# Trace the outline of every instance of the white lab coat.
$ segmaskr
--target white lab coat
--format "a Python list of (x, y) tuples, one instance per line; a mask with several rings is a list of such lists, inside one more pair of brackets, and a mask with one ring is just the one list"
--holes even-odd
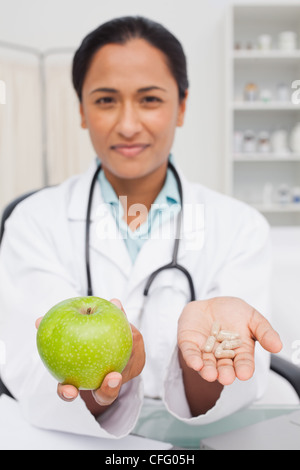
[[(96, 186), (93, 199), (90, 243), (91, 267), (94, 295), (108, 299), (119, 298), (122, 302), (130, 322), (137, 326), (143, 334), (146, 351), (146, 365), (141, 375), (123, 386), (118, 400), (96, 422), (80, 397), (72, 403), (63, 402), (56, 394), (57, 383), (45, 368), (37, 354), (35, 321), (59, 301), (76, 296), (85, 296), (87, 287), (84, 248), (86, 207), (90, 185), (96, 166), (95, 161), (83, 175), (72, 177), (60, 185), (42, 190), (19, 204), (7, 223), (0, 253), (0, 338), (6, 345), (6, 362), (1, 369), (3, 381), (18, 400), (25, 416), (31, 424), (44, 428), (104, 437), (123, 437), (133, 429), (138, 419), (144, 396), (162, 399), (170, 413), (182, 420), (194, 424), (206, 424), (219, 419), (249, 404), (264, 392), (270, 356), (257, 344), (256, 351), (256, 370), (252, 379), (246, 382), (237, 380), (231, 385), (225, 387), (215, 406), (205, 414), (198, 417), (191, 417), (185, 396), (177, 354), (177, 321), (186, 303), (190, 300), (187, 281), (181, 272), (174, 270), (163, 272), (152, 285), (143, 313), (143, 288), (150, 273), (171, 260), (174, 241), (173, 225), (169, 226), (160, 239), (157, 233), (145, 243), (133, 266), (123, 240), (117, 238), (116, 225), (109, 209), (102, 201), (100, 186)], [(184, 197), (184, 217), (178, 261), (188, 269), (194, 280), (197, 300), (219, 296), (235, 296), (244, 299), (269, 318), (269, 279), (270, 269), (269, 226), (259, 213), (245, 204), (196, 184), (188, 183), (180, 171)]]

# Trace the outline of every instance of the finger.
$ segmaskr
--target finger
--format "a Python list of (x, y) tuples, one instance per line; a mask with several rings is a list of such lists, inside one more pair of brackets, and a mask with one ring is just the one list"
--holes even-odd
[(236, 378), (236, 374), (234, 366), (232, 359), (218, 359), (217, 363), (218, 377), (218, 382), (225, 386), (232, 384)]
[(70, 402), (74, 400), (78, 397), (79, 392), (77, 388), (71, 385), (68, 385), (58, 384), (57, 391), (58, 395), (62, 400)]
[(203, 353), (203, 367), (200, 372), (200, 374), (202, 378), (209, 382), (213, 382), (217, 380), (218, 376), (217, 366), (217, 362), (215, 357), (214, 354), (210, 353)]
[(234, 366), (236, 375), (239, 380), (244, 381), (249, 380), (252, 376), (254, 372), (255, 368), (254, 357), (253, 353), (249, 352), (242, 352), (237, 354), (234, 360)]
[(271, 325), (265, 317), (261, 315), (258, 311), (254, 309), (251, 317), (249, 327), (255, 339), (260, 343), (263, 348), (272, 353), (278, 353), (282, 348), (282, 343), (279, 334), (273, 329)]
[(184, 360), (187, 365), (187, 366), (196, 371), (200, 371), (202, 369), (203, 365), (202, 355), (199, 347), (197, 344), (187, 340), (186, 341), (182, 341), (178, 343), (179, 348), (181, 351)]
[(35, 325), (36, 329), (38, 329), (41, 322), (43, 318), (44, 317), (40, 317), (36, 320)]
[(106, 406), (110, 405), (115, 401), (118, 396), (122, 383), (122, 375), (117, 372), (114, 372), (107, 374), (100, 388), (92, 392), (95, 400), (98, 404), (102, 406)]

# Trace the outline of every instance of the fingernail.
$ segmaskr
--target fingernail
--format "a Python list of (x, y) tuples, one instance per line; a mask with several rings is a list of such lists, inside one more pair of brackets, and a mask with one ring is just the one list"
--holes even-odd
[(63, 392), (63, 394), (64, 398), (69, 399), (73, 399), (74, 397), (73, 396), (68, 394), (69, 393)]
[(117, 299), (111, 299), (110, 302), (117, 306), (117, 307), (121, 309), (122, 305), (121, 302)]
[(119, 385), (120, 384), (120, 380), (118, 379), (110, 379), (108, 382), (108, 387), (113, 388), (117, 388)]

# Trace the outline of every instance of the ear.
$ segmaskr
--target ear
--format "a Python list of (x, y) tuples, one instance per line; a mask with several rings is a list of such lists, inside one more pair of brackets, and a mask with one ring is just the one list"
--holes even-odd
[(188, 90), (186, 90), (185, 95), (185, 97), (180, 101), (178, 110), (177, 127), (179, 127), (183, 126), (184, 122), (185, 113), (186, 109), (186, 105), (188, 96)]
[(84, 129), (88, 128), (87, 127), (85, 116), (85, 115), (82, 102), (80, 102), (80, 109), (81, 123), (81, 127)]

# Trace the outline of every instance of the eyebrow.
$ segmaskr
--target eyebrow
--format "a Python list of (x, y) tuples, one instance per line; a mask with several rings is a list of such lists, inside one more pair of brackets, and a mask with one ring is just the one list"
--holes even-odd
[[(142, 93), (151, 91), (156, 90), (160, 90), (166, 92), (167, 90), (161, 87), (155, 86), (148, 86), (150, 87), (146, 87), (138, 89), (138, 93)], [(92, 94), (98, 92), (114, 93), (118, 93), (118, 90), (113, 88), (103, 87), (102, 88), (98, 88), (94, 90), (89, 94)]]
[(140, 93), (146, 92), (154, 90), (160, 90), (166, 92), (167, 90), (161, 87), (155, 86), (148, 86), (150, 87), (141, 88), (137, 91)]

